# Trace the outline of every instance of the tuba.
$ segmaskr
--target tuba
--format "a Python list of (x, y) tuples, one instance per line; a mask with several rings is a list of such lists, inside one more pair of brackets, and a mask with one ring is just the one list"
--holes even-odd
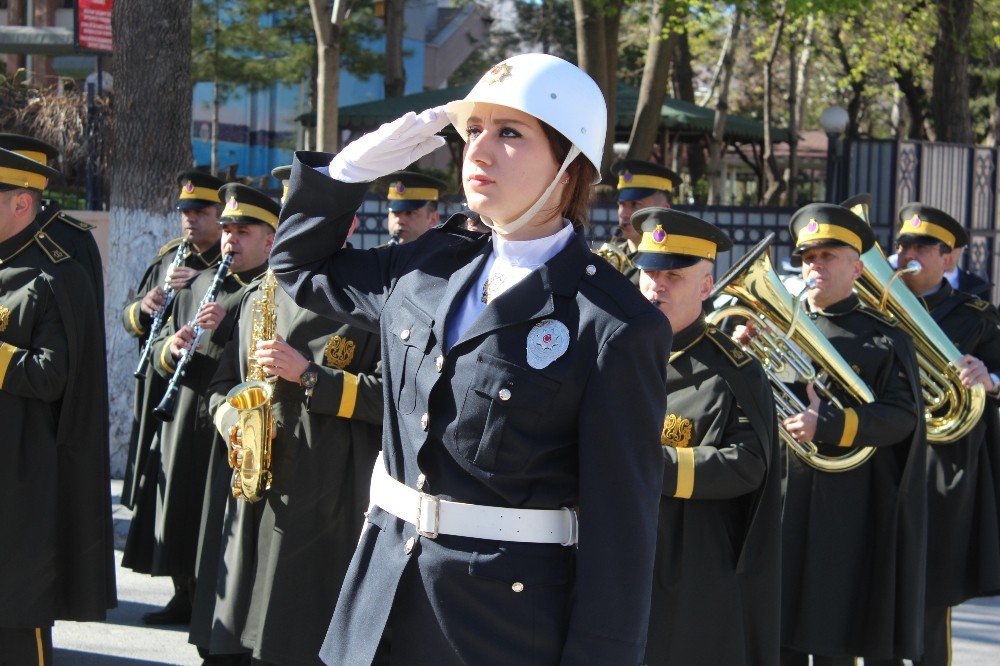
[(800, 298), (791, 297), (771, 264), (769, 247), (775, 236), (771, 232), (731, 269), (713, 288), (712, 299), (724, 294), (735, 299), (734, 303), (708, 314), (705, 320), (714, 325), (731, 315), (752, 322), (759, 332), (744, 349), (761, 363), (771, 383), (779, 422), (780, 435), (785, 444), (808, 465), (824, 472), (843, 472), (859, 467), (874, 454), (875, 448), (871, 446), (856, 448), (843, 455), (835, 456), (821, 454), (813, 442), (796, 442), (780, 425), (783, 420), (805, 410), (807, 406), (789, 389), (780, 377), (790, 369), (805, 382), (811, 382), (819, 396), (840, 408), (842, 404), (832, 391), (832, 385), (818, 375), (814, 367), (814, 362), (857, 404), (874, 402), (875, 398), (867, 384), (861, 379), (811, 320), (799, 316), (803, 309)]
[[(864, 266), (863, 272), (856, 284), (857, 297), (865, 304), (892, 318), (914, 341), (925, 408), (925, 417), (928, 441), (937, 444), (952, 443), (969, 433), (979, 421), (985, 408), (985, 390), (980, 384), (969, 389), (962, 384), (957, 363), (963, 356), (935, 321), (921, 301), (897, 278), (906, 273), (920, 271), (919, 263), (913, 262), (900, 270), (894, 271), (877, 243), (861, 256)], [(861, 203), (851, 209), (860, 217), (870, 223), (868, 204)]]
[(273, 385), (256, 359), (254, 353), (258, 342), (275, 339), (276, 332), (277, 306), (274, 299), (276, 283), (273, 271), (267, 270), (251, 303), (251, 325), (246, 380), (229, 391), (226, 398), (228, 404), (238, 411), (238, 423), (232, 429), (229, 436), (230, 465), (233, 469), (232, 482), (232, 493), (235, 498), (251, 502), (259, 502), (271, 484), (272, 476), (270, 471), (273, 422), (271, 411), (271, 400), (273, 396)]
[(593, 253), (599, 255), (609, 263), (618, 272), (623, 273), (628, 270), (634, 268), (634, 264), (631, 258), (623, 251), (610, 242), (604, 242), (597, 250), (593, 250)]

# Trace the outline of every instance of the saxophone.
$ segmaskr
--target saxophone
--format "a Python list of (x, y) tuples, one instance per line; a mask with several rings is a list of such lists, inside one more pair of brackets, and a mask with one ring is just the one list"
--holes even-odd
[(277, 306), (274, 297), (277, 282), (272, 271), (267, 270), (251, 303), (251, 326), (247, 366), (246, 381), (231, 389), (226, 397), (227, 403), (238, 411), (238, 422), (232, 429), (229, 436), (230, 454), (229, 465), (233, 468), (232, 483), (232, 493), (235, 498), (251, 502), (259, 502), (271, 484), (272, 476), (270, 469), (273, 422), (271, 411), (271, 401), (273, 394), (273, 378), (267, 377), (261, 365), (257, 362), (254, 352), (258, 342), (272, 340), (276, 337)]

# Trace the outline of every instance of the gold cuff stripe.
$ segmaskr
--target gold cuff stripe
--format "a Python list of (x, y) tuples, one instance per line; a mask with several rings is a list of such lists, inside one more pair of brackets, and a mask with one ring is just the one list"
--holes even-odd
[(36, 645), (38, 658), (38, 666), (45, 666), (44, 657), (44, 653), (42, 637), (41, 632), (41, 628), (35, 628)]
[(47, 156), (44, 152), (40, 152), (28, 150), (18, 150), (14, 151), (10, 151), (27, 158), (45, 165), (48, 165), (48, 160)]
[(358, 376), (345, 371), (343, 374), (343, 381), (341, 401), (338, 411), (337, 416), (344, 418), (352, 418), (355, 409), (357, 397), (359, 380)]
[(238, 203), (234, 208), (230, 203), (225, 209), (222, 215), (222, 219), (240, 216), (253, 218), (265, 223), (276, 229), (278, 225), (278, 217), (266, 209), (246, 203)]
[(170, 352), (169, 337), (164, 343), (161, 351), (160, 358), (161, 365), (167, 373), (172, 375), (175, 371), (176, 367), (174, 366)]
[(189, 193), (183, 186), (179, 196), (180, 200), (194, 199), (211, 201), (217, 203), (222, 203), (217, 190), (203, 187), (194, 187)]
[(218, 409), (213, 420), (217, 430), (223, 438), (228, 439), (230, 431), (233, 425), (237, 423), (239, 415), (238, 410), (230, 405), (229, 403), (223, 402)]
[(858, 417), (856, 412), (853, 408), (849, 408), (844, 411), (844, 425), (843, 432), (838, 447), (848, 447), (852, 446), (857, 435), (858, 425)]
[(48, 178), (39, 174), (8, 167), (0, 167), (0, 183), (20, 188), (25, 188), (43, 190), (47, 187), (48, 182)]
[(389, 188), (387, 198), (390, 200), (422, 200), (433, 201), (439, 199), (439, 192), (436, 188), (404, 187), (403, 192), (399, 192), (393, 183)]
[(630, 180), (626, 180), (624, 175), (619, 175), (618, 184), (617, 186), (619, 190), (629, 188), (639, 188), (661, 190), (669, 192), (673, 191), (673, 186), (672, 181), (668, 178), (650, 175), (637, 175), (633, 174)]
[(7, 343), (0, 343), (0, 388), (2, 388), (9, 365), (12, 359), (13, 354), (21, 350), (18, 348)]
[(147, 332), (141, 327), (140, 320), (140, 314), (139, 310), (141, 302), (137, 301), (129, 308), (129, 318), (130, 324), (137, 335), (143, 335)]
[(695, 470), (695, 453), (693, 448), (676, 448), (678, 459), (677, 482), (677, 487), (674, 496), (678, 498), (687, 499), (691, 497), (693, 493)]
[(955, 235), (945, 228), (941, 226), (919, 218), (915, 218), (920, 222), (916, 225), (913, 224), (913, 219), (904, 222), (899, 231), (898, 238), (901, 238), (907, 235), (924, 235), (933, 237), (943, 242), (953, 248), (955, 245), (956, 239)]
[(682, 235), (666, 233), (663, 240), (658, 242), (653, 239), (653, 232), (644, 232), (640, 243), (637, 249), (638, 252), (646, 252), (672, 254), (680, 254), (698, 257), (714, 261), (717, 251), (717, 246), (714, 242), (700, 238)]
[(845, 243), (859, 252), (862, 252), (862, 242), (860, 236), (841, 226), (819, 223), (815, 219), (811, 219), (809, 224), (800, 230), (797, 239), (796, 244), (800, 246), (807, 242), (827, 240), (835, 240)]

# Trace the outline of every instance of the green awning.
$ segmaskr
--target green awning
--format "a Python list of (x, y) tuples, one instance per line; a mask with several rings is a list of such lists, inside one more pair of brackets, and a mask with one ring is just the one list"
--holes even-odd
[[(417, 112), (465, 97), (471, 89), (472, 84), (441, 89), (425, 91), (404, 96), (339, 107), (339, 123), (341, 128), (356, 131), (367, 131), (411, 111)], [(712, 132), (714, 120), (714, 110), (681, 100), (668, 97), (664, 100), (661, 114), (664, 127), (673, 134), (688, 135), (700, 135)], [(729, 142), (763, 142), (764, 128), (763, 123), (749, 118), (730, 115), (726, 123), (726, 137)], [(636, 111), (639, 89), (625, 84), (618, 84), (616, 114), (618, 128), (631, 128)], [(773, 141), (786, 142), (789, 136), (786, 128), (773, 128)]]

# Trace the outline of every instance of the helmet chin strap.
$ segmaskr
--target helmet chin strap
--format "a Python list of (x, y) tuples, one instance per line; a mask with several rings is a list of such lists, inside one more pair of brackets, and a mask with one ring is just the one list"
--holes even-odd
[(575, 145), (571, 145), (570, 149), (560, 168), (550, 184), (535, 203), (518, 218), (508, 223), (502, 223), (491, 219), (483, 215), (480, 220), (487, 226), (502, 235), (508, 235), (517, 231), (534, 218), (545, 205), (568, 167), (580, 153), (580, 149)]

